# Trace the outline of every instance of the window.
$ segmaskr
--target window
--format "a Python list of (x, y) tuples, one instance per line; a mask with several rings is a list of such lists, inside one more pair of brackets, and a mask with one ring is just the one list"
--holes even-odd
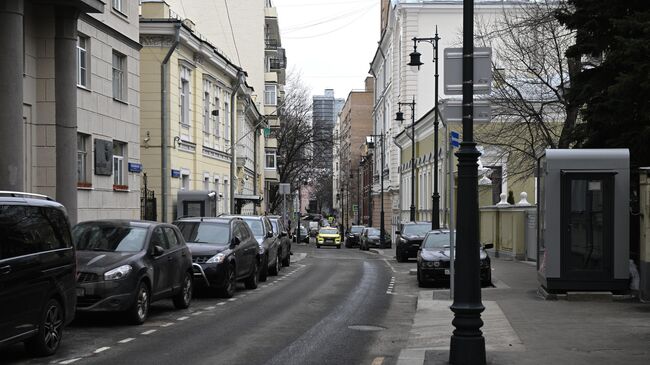
[(228, 100), (229, 96), (227, 93), (224, 97), (224, 138), (227, 142), (228, 141), (230, 137), (229, 128), (231, 122), (230, 117), (229, 103), (225, 100)]
[(88, 154), (88, 149), (90, 145), (89, 141), (91, 136), (81, 133), (77, 133), (77, 170), (78, 176), (77, 183), (90, 183), (89, 175)]
[(70, 238), (67, 232), (67, 223), (63, 215), (60, 211), (50, 208), (29, 206), (3, 205), (0, 209), (0, 234), (3, 238), (2, 246), (0, 246), (0, 259), (4, 259), (37, 253), (39, 252), (69, 247)]
[(79, 86), (88, 87), (89, 83), (88, 64), (89, 66), (88, 57), (88, 52), (89, 38), (79, 35), (77, 41), (77, 50), (78, 78), (77, 83)]
[(270, 84), (266, 84), (268, 85), (265, 85), (265, 100), (264, 98), (265, 105), (277, 105), (277, 85)]
[(181, 190), (189, 190), (189, 173), (185, 172), (183, 172), (181, 178)]
[(203, 132), (209, 135), (211, 124), (211, 97), (210, 92), (212, 88), (212, 81), (205, 79), (203, 81), (204, 93), (203, 104), (204, 102), (203, 111)]
[(276, 167), (276, 152), (274, 151), (266, 151), (266, 157), (265, 162), (266, 160), (265, 167), (268, 169), (275, 169)]
[(214, 99), (213, 110), (215, 110), (217, 115), (213, 115), (214, 129), (214, 135), (217, 137), (221, 136), (220, 135), (220, 118), (219, 120), (221, 106), (220, 102), (221, 88), (215, 86), (214, 91)]
[(125, 101), (126, 99), (126, 56), (116, 52), (113, 52), (112, 68), (113, 70), (113, 97), (118, 100)]
[(164, 230), (166, 238), (170, 248), (177, 248), (179, 245), (179, 241), (174, 229), (168, 227), (164, 227)]
[(112, 0), (112, 5), (113, 9), (114, 9), (122, 13), (124, 12), (123, 9), (123, 0)]
[(203, 189), (207, 191), (209, 190), (209, 180), (210, 180), (209, 176), (205, 177), (204, 178)]
[(229, 204), (228, 200), (229, 200), (228, 180), (224, 180), (223, 185), (223, 193), (224, 197), (223, 204), (223, 212), (229, 212)]
[(220, 198), (220, 188), (219, 183), (220, 183), (218, 178), (215, 178), (214, 181), (214, 189), (216, 196), (217, 203), (216, 204), (216, 213), (218, 216), (219, 212), (219, 206), (218, 202)]
[(113, 175), (114, 179), (113, 184), (120, 187), (127, 186), (124, 171), (125, 171), (124, 156), (125, 156), (126, 144), (118, 141), (113, 141)]
[(191, 71), (185, 67), (181, 67), (180, 93), (180, 122), (182, 125), (189, 126), (191, 121), (189, 119), (190, 115), (190, 75)]

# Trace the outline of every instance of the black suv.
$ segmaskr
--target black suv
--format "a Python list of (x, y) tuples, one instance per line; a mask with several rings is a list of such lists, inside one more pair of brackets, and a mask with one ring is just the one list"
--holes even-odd
[(76, 262), (66, 210), (62, 205), (43, 195), (14, 192), (0, 192), (0, 273), (0, 341), (0, 345), (24, 341), (27, 350), (36, 355), (44, 356), (54, 354), (60, 345), (64, 326), (73, 320), (76, 306), (75, 282)]
[(243, 280), (247, 289), (255, 289), (258, 284), (258, 269), (261, 263), (259, 250), (259, 246), (248, 225), (240, 218), (235, 217), (225, 218), (198, 218), (184, 218), (177, 220), (174, 224), (178, 226), (192, 254), (194, 281), (197, 288), (217, 289), (222, 297), (230, 298), (234, 295), (237, 281)]
[(366, 226), (358, 225), (353, 225), (347, 233), (346, 232), (345, 239), (345, 247), (349, 248), (359, 246), (360, 244), (360, 237), (362, 232), (365, 227)]
[(401, 229), (395, 232), (397, 237), (396, 244), (396, 260), (399, 262), (404, 262), (411, 258), (416, 258), (423, 240), (427, 232), (431, 230), (431, 222), (407, 222), (402, 224)]

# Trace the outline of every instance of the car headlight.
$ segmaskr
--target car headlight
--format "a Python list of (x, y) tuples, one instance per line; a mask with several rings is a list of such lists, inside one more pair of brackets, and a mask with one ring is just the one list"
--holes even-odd
[(224, 260), (226, 256), (222, 253), (218, 253), (206, 261), (206, 263), (222, 263)]
[(425, 267), (430, 268), (434, 267), (434, 262), (430, 261), (424, 261), (423, 263)]
[(117, 280), (125, 278), (132, 270), (132, 266), (130, 265), (122, 265), (122, 266), (115, 268), (104, 273), (104, 280)]

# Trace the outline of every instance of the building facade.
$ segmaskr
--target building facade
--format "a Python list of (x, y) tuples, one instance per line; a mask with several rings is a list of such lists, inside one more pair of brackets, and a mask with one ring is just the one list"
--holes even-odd
[[(333, 154), (332, 145), (334, 134), (334, 128), (336, 121), (345, 101), (345, 99), (335, 98), (334, 89), (325, 89), (324, 95), (314, 95), (312, 101), (312, 118), (314, 146), (313, 151), (315, 155), (314, 162), (312, 168), (319, 170), (319, 172), (330, 175), (329, 172), (333, 165)], [(336, 194), (331, 193), (327, 196), (324, 196), (322, 202), (320, 202), (323, 211), (329, 211), (334, 205)]]

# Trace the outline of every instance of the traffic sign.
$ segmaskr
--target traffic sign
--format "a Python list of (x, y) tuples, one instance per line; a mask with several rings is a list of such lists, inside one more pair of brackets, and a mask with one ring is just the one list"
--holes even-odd
[(460, 147), (460, 135), (459, 133), (455, 131), (451, 131), (450, 134), (450, 141), (451, 145), (453, 148), (457, 148)]

